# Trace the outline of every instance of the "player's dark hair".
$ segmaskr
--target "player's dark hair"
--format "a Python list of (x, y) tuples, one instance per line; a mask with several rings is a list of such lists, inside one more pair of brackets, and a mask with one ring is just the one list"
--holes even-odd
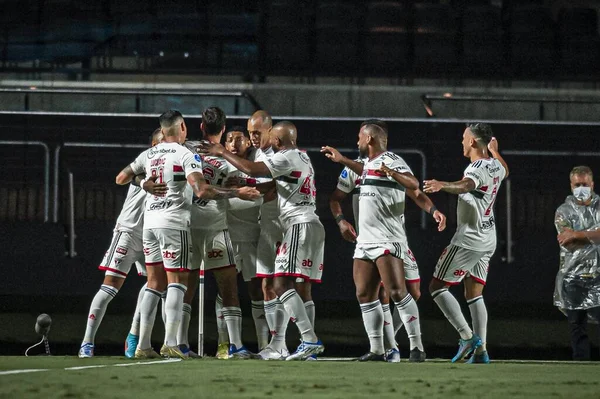
[(161, 135), (162, 137), (162, 131), (160, 127), (156, 129), (155, 130), (150, 136), (149, 139), (149, 145), (152, 146), (155, 141), (161, 141), (158, 139)]
[(204, 128), (204, 132), (208, 135), (216, 135), (220, 133), (226, 123), (226, 116), (224, 112), (220, 108), (216, 107), (210, 107), (205, 109), (202, 113), (202, 121)]
[(168, 128), (179, 122), (179, 120), (183, 120), (183, 115), (177, 110), (169, 110), (160, 115), (159, 118), (159, 122), (161, 127), (164, 128)]
[(486, 147), (490, 143), (493, 136), (492, 128), (489, 124), (483, 123), (468, 123), (467, 126), (475, 137), (476, 139), (480, 140)]
[(376, 129), (380, 129), (382, 133), (386, 136), (388, 135), (388, 127), (386, 122), (382, 120), (378, 119), (369, 119), (362, 122), (360, 127), (368, 127), (369, 129), (373, 128)]
[(582, 165), (580, 166), (575, 166), (571, 171), (569, 175), (570, 178), (576, 175), (589, 175), (592, 180), (593, 178), (593, 173), (590, 167)]
[(250, 139), (250, 137), (249, 133), (246, 128), (239, 125), (228, 128), (226, 133), (235, 132), (242, 132), (245, 137), (249, 139)]

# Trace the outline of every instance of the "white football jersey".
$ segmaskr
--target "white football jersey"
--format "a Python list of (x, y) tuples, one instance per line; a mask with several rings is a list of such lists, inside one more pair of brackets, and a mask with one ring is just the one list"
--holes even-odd
[[(259, 221), (260, 213), (260, 205), (238, 210), (234, 209), (229, 209), (227, 213), (227, 222), (229, 229), (231, 240), (235, 242), (250, 242), (257, 241), (260, 233)], [(246, 184), (254, 185), (271, 179), (253, 178), (236, 169), (228, 176), (246, 180)], [(261, 151), (253, 147), (249, 149), (248, 160), (255, 162)]]
[(191, 191), (188, 187), (187, 178), (193, 172), (202, 172), (201, 158), (180, 144), (163, 142), (141, 153), (131, 165), (132, 170), (136, 175), (144, 173), (148, 176), (158, 176), (157, 182), (167, 184), (168, 191), (164, 197), (159, 197), (148, 194), (146, 200), (144, 215), (144, 229), (159, 228), (164, 228), (181, 230), (189, 227), (190, 219)]
[(379, 171), (382, 163), (394, 170), (401, 173), (412, 173), (411, 169), (401, 157), (391, 152), (387, 151), (370, 160), (366, 160), (360, 182), (359, 212), (357, 244), (374, 244), (384, 242), (398, 242), (406, 239), (404, 229), (405, 188), (383, 172)]
[[(207, 200), (198, 198), (194, 196), (191, 214), (191, 229), (221, 230), (227, 229), (226, 210), (227, 212), (227, 202), (225, 199), (217, 200)], [(201, 155), (204, 178), (208, 184), (220, 187), (224, 185), (228, 175), (234, 169), (224, 158)], [(199, 144), (199, 142), (190, 141), (186, 141), (185, 145), (193, 151)]]
[[(260, 221), (279, 221), (279, 210), (278, 201), (274, 200), (263, 204), (260, 208)], [(263, 151), (259, 149), (258, 151), (256, 160), (263, 163), (267, 164), (268, 159), (270, 159), (275, 153), (271, 147)], [(272, 179), (267, 179), (264, 181), (269, 181)]]
[(475, 189), (471, 192), (459, 195), (457, 210), (457, 230), (451, 242), (454, 245), (477, 251), (493, 251), (496, 247), (495, 219), (493, 206), (502, 181), (506, 175), (506, 171), (500, 162), (496, 158), (479, 159), (471, 164), (464, 170), (464, 178), (469, 178), (475, 182)]
[(122, 209), (116, 221), (115, 231), (124, 232), (130, 232), (140, 237), (142, 236), (143, 227), (144, 204), (146, 197), (146, 192), (141, 187), (130, 184)]
[(314, 176), (314, 171), (309, 156), (304, 152), (297, 149), (290, 149), (277, 152), (265, 162), (276, 182), (278, 196), (279, 216), (283, 228), (286, 229), (290, 226), (295, 224), (316, 221), (320, 221), (315, 212), (316, 208), (316, 192)]
[[(345, 167), (338, 178), (337, 189), (347, 194), (352, 194), (352, 201), (353, 215), (356, 224), (358, 221), (358, 213), (359, 199), (360, 187), (359, 189), (360, 181), (360, 176), (347, 167)], [(364, 163), (362, 159), (358, 158), (360, 159), (355, 159), (356, 162)], [(358, 225), (354, 227), (358, 230)]]

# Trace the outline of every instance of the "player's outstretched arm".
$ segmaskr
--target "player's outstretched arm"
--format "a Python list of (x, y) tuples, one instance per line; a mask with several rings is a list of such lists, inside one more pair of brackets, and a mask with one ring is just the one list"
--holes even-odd
[(334, 162), (339, 163), (347, 167), (355, 173), (362, 176), (363, 168), (363, 163), (358, 162), (348, 158), (342, 155), (338, 150), (333, 147), (327, 146), (322, 146), (321, 152), (325, 154), (325, 156)]
[(406, 195), (412, 199), (415, 204), (419, 206), (423, 210), (431, 214), (434, 219), (438, 224), (438, 231), (443, 231), (446, 227), (446, 216), (436, 208), (434, 204), (428, 196), (421, 190), (417, 189), (418, 190), (406, 190)]
[(253, 177), (271, 177), (271, 173), (270, 171), (264, 162), (254, 162), (237, 156), (226, 150), (221, 144), (215, 143), (211, 143), (203, 140), (197, 148), (198, 152), (202, 154), (215, 156), (224, 158), (237, 169), (246, 174)]
[(128, 166), (123, 169), (116, 177), (116, 184), (120, 185), (124, 185), (130, 183), (135, 176), (136, 176), (133, 170), (129, 164)]
[(459, 181), (453, 182), (448, 182), (440, 181), (433, 179), (424, 181), (424, 187), (423, 191), (426, 193), (433, 193), (443, 191), (453, 194), (461, 194), (469, 192), (477, 188), (475, 183), (472, 179), (466, 178)]
[(406, 172), (399, 172), (392, 169), (385, 165), (383, 162), (380, 167), (380, 171), (384, 172), (387, 176), (391, 178), (404, 187), (409, 190), (417, 190), (419, 187), (419, 183), (415, 176), (410, 173)]
[(343, 201), (347, 195), (347, 194), (342, 191), (338, 189), (335, 189), (330, 198), (329, 205), (330, 203), (330, 209), (340, 230), (340, 232), (345, 240), (351, 242), (356, 242), (357, 235), (352, 225), (345, 218), (341, 206), (341, 201)]
[(488, 149), (493, 157), (499, 161), (501, 163), (505, 170), (505, 179), (507, 178), (509, 174), (509, 170), (507, 164), (503, 158), (500, 154), (498, 150), (498, 143), (495, 137), (493, 137), (488, 145)]
[(198, 198), (213, 200), (224, 199), (237, 197), (246, 200), (254, 200), (260, 197), (260, 193), (255, 187), (227, 188), (219, 187), (208, 184), (204, 179), (202, 174), (198, 172), (194, 172), (189, 174), (187, 179), (195, 194)]

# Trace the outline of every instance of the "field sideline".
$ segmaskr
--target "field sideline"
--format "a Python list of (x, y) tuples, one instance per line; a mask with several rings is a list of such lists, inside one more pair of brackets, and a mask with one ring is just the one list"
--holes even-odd
[(364, 398), (369, 395), (380, 397), (426, 398), (439, 397), (448, 398), (561, 397), (578, 398), (597, 397), (600, 387), (599, 379), (600, 365), (593, 363), (508, 361), (482, 365), (452, 364), (448, 361), (436, 360), (420, 364), (412, 364), (405, 361), (399, 364), (375, 363), (366, 364), (346, 361), (289, 362), (241, 361), (219, 361), (209, 358), (200, 360), (178, 361), (173, 360), (140, 362), (128, 360), (122, 357), (99, 357), (88, 359), (55, 356), (51, 357), (0, 357), (0, 398), (90, 398), (183, 397), (219, 397), (252, 398), (280, 396), (310, 398)]

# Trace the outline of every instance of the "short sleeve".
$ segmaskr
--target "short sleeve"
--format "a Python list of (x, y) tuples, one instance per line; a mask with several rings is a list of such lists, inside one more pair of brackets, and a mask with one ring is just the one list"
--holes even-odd
[(412, 170), (410, 168), (408, 165), (402, 158), (398, 157), (398, 159), (392, 161), (391, 165), (387, 165), (389, 168), (397, 172), (402, 173), (408, 173), (413, 174)]
[(147, 150), (144, 151), (138, 155), (134, 161), (130, 164), (130, 166), (132, 170), (135, 175), (139, 175), (145, 173), (145, 161), (147, 158)]
[(181, 161), (182, 165), (186, 178), (193, 172), (197, 172), (202, 174), (202, 160), (199, 154), (195, 154), (188, 150), (186, 150), (183, 154)]
[(475, 185), (475, 188), (480, 188), (485, 180), (484, 174), (487, 173), (485, 169), (479, 161), (469, 165), (465, 170), (463, 178), (468, 178), (474, 181)]
[(350, 193), (356, 186), (356, 175), (347, 167), (345, 167), (340, 174), (338, 178), (337, 189), (345, 193)]
[(285, 175), (287, 175), (292, 172), (293, 168), (290, 162), (284, 153), (278, 152), (264, 162), (267, 167), (271, 173), (271, 176), (274, 178)]

